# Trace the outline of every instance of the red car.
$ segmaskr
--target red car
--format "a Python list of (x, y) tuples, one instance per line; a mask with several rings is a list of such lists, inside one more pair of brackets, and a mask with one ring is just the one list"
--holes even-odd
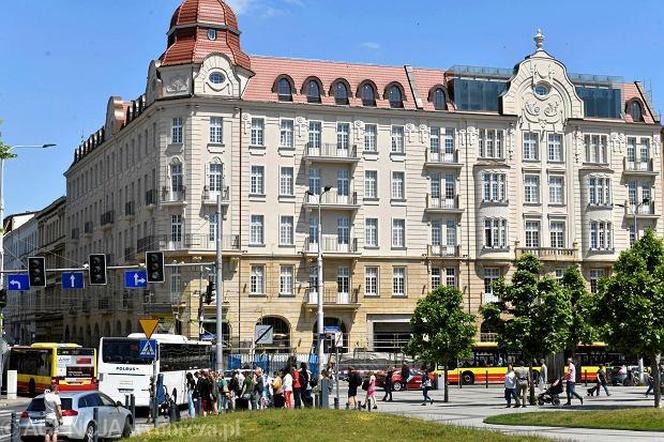
[[(406, 386), (406, 390), (417, 390), (422, 388), (422, 381), (424, 373), (420, 370), (416, 369), (410, 369), (410, 379)], [(400, 391), (404, 388), (401, 382), (401, 371), (399, 369), (393, 373), (392, 380), (392, 387), (393, 391)], [(385, 373), (376, 374), (376, 383), (378, 387), (384, 387)], [(434, 382), (435, 374), (429, 374), (431, 381)]]

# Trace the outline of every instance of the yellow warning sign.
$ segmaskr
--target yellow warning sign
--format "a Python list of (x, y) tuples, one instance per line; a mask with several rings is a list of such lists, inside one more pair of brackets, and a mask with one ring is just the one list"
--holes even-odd
[(143, 319), (139, 319), (139, 323), (146, 337), (146, 339), (150, 339), (157, 327), (160, 319), (150, 318), (145, 318)]

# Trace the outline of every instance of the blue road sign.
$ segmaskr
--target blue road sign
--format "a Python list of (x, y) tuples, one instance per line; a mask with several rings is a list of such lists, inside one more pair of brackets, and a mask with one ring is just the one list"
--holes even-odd
[(124, 276), (124, 288), (129, 289), (142, 289), (147, 288), (147, 274), (145, 270), (131, 270), (129, 271), (125, 271)]
[(62, 289), (84, 289), (84, 272), (63, 272), (61, 275)]
[(140, 348), (139, 356), (140, 358), (153, 360), (156, 359), (156, 340), (152, 339), (149, 340), (145, 339), (141, 339), (139, 342), (139, 350)]
[(11, 274), (7, 276), (7, 290), (12, 291), (21, 291), (30, 289), (29, 276), (26, 272), (26, 274)]

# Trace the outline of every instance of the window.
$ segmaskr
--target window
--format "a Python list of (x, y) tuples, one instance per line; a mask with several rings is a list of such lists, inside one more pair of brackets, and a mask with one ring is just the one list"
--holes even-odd
[(313, 80), (309, 80), (307, 87), (307, 101), (310, 103), (320, 103), (321, 101), (320, 87), (317, 81)]
[(320, 168), (310, 168), (309, 171), (308, 185), (309, 189), (308, 190), (315, 195), (320, 195), (321, 190), (320, 177)]
[(563, 162), (563, 157), (562, 134), (548, 134), (548, 162)]
[(446, 267), (446, 280), (445, 282), (448, 287), (456, 287), (456, 269), (452, 267), (448, 267), (447, 269)]
[(433, 101), (434, 109), (437, 110), (445, 110), (446, 108), (446, 104), (444, 91), (440, 88), (437, 88), (433, 93)]
[(637, 182), (635, 181), (631, 181), (627, 183), (628, 185), (628, 201), (629, 205), (634, 206), (638, 205), (637, 204), (638, 195), (638, 189)]
[(278, 82), (278, 89), (277, 87), (278, 97), (279, 101), (292, 101), (292, 88), (291, 84), (287, 78), (281, 78)]
[(294, 171), (293, 167), (280, 167), (280, 182), (279, 187), (281, 196), (294, 196)]
[(280, 123), (280, 147), (291, 148), (293, 147), (293, 120), (287, 119), (283, 119)]
[(251, 127), (251, 146), (264, 146), (264, 118), (252, 118)]
[(337, 150), (348, 151), (349, 147), (350, 127), (350, 123), (337, 123)]
[(599, 221), (594, 221), (590, 223), (590, 249), (594, 251), (613, 251), (612, 238), (612, 227), (611, 222)]
[(642, 122), (643, 120), (642, 109), (641, 105), (638, 101), (634, 100), (629, 104), (629, 113), (632, 118), (633, 122)]
[(294, 271), (293, 266), (289, 265), (280, 265), (280, 288), (279, 293), (283, 296), (288, 296), (293, 295), (293, 275)]
[(487, 248), (503, 249), (507, 248), (507, 222), (505, 219), (495, 218), (486, 218), (484, 221), (484, 247)]
[(347, 216), (341, 216), (337, 218), (337, 246), (339, 251), (348, 251), (348, 247), (350, 243), (350, 218)]
[(367, 152), (377, 152), (377, 126), (374, 124), (366, 124), (364, 132), (364, 150)]
[(349, 95), (347, 86), (341, 81), (335, 83), (334, 89), (335, 103), (338, 105), (346, 105), (350, 103), (348, 99)]
[(636, 138), (630, 137), (627, 140), (627, 147), (626, 151), (627, 161), (631, 163), (635, 163), (636, 161), (636, 146), (637, 142)]
[(483, 175), (483, 202), (506, 202), (507, 195), (506, 190), (506, 174), (502, 173), (493, 173), (485, 172)]
[(181, 192), (184, 190), (183, 179), (183, 168), (181, 162), (174, 162), (170, 164), (171, 191), (172, 195), (173, 194)]
[(255, 165), (251, 166), (250, 189), (250, 193), (253, 195), (264, 195), (264, 166), (259, 166)]
[(208, 185), (210, 192), (221, 192), (223, 183), (223, 164), (219, 162), (214, 162), (209, 164), (209, 168)]
[(171, 241), (177, 245), (181, 244), (183, 233), (183, 220), (182, 215), (171, 215)]
[(250, 236), (250, 245), (264, 245), (264, 215), (251, 215)]
[(441, 287), (441, 269), (436, 267), (432, 267), (434, 268), (431, 268), (431, 290), (436, 290), (440, 285)]
[(406, 268), (404, 267), (393, 267), (393, 296), (405, 296), (405, 290)]
[(309, 139), (309, 149), (320, 149), (321, 145), (321, 137), (322, 127), (321, 122), (317, 121), (309, 121), (309, 131), (308, 135)]
[(181, 144), (183, 141), (183, 121), (182, 117), (176, 117), (172, 119), (171, 134), (171, 144)]
[(483, 304), (499, 301), (496, 295), (495, 297), (493, 285), (501, 276), (499, 268), (491, 267), (486, 267), (483, 272), (484, 274), (484, 291)]
[(208, 29), (208, 39), (211, 41), (213, 41), (217, 39), (217, 33), (216, 29)]
[(562, 221), (550, 221), (550, 232), (551, 248), (565, 248), (565, 223)]
[(642, 163), (646, 163), (650, 158), (650, 147), (649, 140), (646, 138), (641, 138), (640, 141), (640, 160)]
[(378, 218), (365, 218), (365, 247), (378, 247)]
[(294, 223), (293, 216), (280, 216), (280, 223), (279, 244), (283, 246), (292, 246), (294, 241), (293, 238), (293, 231)]
[(405, 199), (405, 172), (392, 172), (392, 176), (391, 195), (392, 199), (401, 200)]
[(588, 180), (589, 192), (589, 204), (592, 206), (611, 206), (611, 182), (610, 178), (590, 176)]
[(494, 129), (479, 129), (479, 154), (480, 158), (497, 159), (504, 159), (503, 138), (503, 131)]
[(564, 204), (564, 177), (559, 175), (550, 175), (549, 178), (549, 204)]
[(591, 293), (597, 293), (598, 291), (599, 286), (599, 282), (605, 275), (605, 270), (603, 269), (592, 269), (589, 274), (590, 278), (590, 285)]
[(365, 296), (378, 296), (378, 267), (365, 267)]
[(208, 78), (210, 82), (211, 83), (217, 85), (221, 84), (225, 81), (225, 77), (223, 73), (219, 72), (213, 72), (211, 73), (210, 73)]
[(405, 248), (405, 219), (392, 219), (392, 247), (399, 248)]
[(523, 157), (524, 161), (535, 161), (539, 160), (538, 137), (538, 133), (528, 132), (523, 132)]
[(537, 95), (541, 96), (545, 96), (549, 94), (550, 88), (546, 84), (540, 83), (541, 84), (537, 84), (534, 88), (534, 93)]
[(525, 223), (525, 248), (540, 248), (540, 222), (533, 220), (527, 220)]
[(596, 164), (608, 164), (607, 136), (603, 135), (585, 135), (584, 141), (585, 139), (586, 162)]
[(539, 203), (539, 197), (540, 193), (539, 191), (540, 177), (537, 175), (525, 175), (524, 180), (524, 202), (532, 204)]
[(264, 266), (260, 265), (251, 265), (250, 288), (250, 295), (264, 295)]
[(348, 201), (348, 199), (350, 192), (350, 177), (348, 169), (339, 169), (337, 172), (337, 194), (338, 202)]
[(401, 89), (396, 85), (392, 85), (388, 91), (388, 95), (389, 103), (391, 108), (404, 108), (403, 101), (403, 95)]
[(433, 160), (437, 160), (440, 155), (440, 133), (441, 131), (439, 127), (430, 127), (430, 147), (429, 151), (432, 155), (431, 154)]
[(209, 241), (212, 246), (213, 243), (214, 245), (217, 238), (218, 228), (218, 220), (217, 213), (215, 212), (211, 212), (208, 217), (209, 221)]
[(346, 294), (350, 292), (350, 281), (349, 268), (346, 266), (338, 266), (337, 271), (337, 293), (342, 293)]
[(392, 126), (391, 133), (391, 151), (394, 153), (404, 153), (404, 126)]
[(210, 117), (210, 127), (209, 142), (216, 144), (223, 144), (223, 117), (216, 117), (212, 116), (214, 117)]
[(377, 170), (365, 170), (365, 180), (364, 199), (378, 199), (377, 180)]
[(374, 87), (369, 83), (364, 83), (361, 89), (361, 95), (363, 106), (367, 106), (374, 107), (376, 106), (375, 91)]
[(308, 240), (309, 244), (318, 244), (318, 219), (315, 215), (311, 215), (309, 219), (309, 236)]
[(629, 224), (628, 225), (629, 237), (629, 241), (630, 247), (633, 246), (636, 241), (636, 231), (634, 223), (633, 222)]

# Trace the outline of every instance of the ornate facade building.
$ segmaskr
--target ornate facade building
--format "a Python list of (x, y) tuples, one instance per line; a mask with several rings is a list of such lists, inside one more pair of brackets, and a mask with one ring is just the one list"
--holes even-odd
[[(615, 77), (570, 74), (563, 63), (544, 50), (542, 33), (535, 35), (535, 50), (511, 70), (458, 66), (444, 69), (358, 64), (247, 55), (241, 47), (238, 23), (231, 9), (221, 0), (184, 0), (171, 19), (166, 51), (149, 66), (146, 92), (130, 102), (114, 96), (108, 102), (106, 123), (75, 151), (74, 160), (67, 172), (66, 261), (83, 263), (91, 252), (107, 252), (113, 264), (141, 262), (145, 250), (165, 250), (168, 263), (201, 263), (199, 267), (170, 267), (167, 282), (140, 293), (123, 290), (119, 271), (106, 288), (95, 288), (71, 301), (71, 339), (86, 342), (101, 335), (131, 332), (138, 314), (160, 314), (167, 329), (193, 336), (214, 328), (214, 305), (200, 304), (215, 253), (216, 230), (222, 227), (224, 327), (231, 347), (252, 348), (255, 324), (272, 324), (275, 332), (274, 349), (307, 352), (313, 347), (317, 295), (324, 297), (326, 324), (343, 328), (346, 348), (388, 351), (399, 348), (409, 336), (408, 321), (418, 299), (442, 283), (460, 288), (470, 313), (492, 299), (491, 282), (510, 273), (515, 257), (532, 252), (543, 260), (547, 271), (557, 275), (568, 265), (580, 265), (592, 288), (639, 232), (651, 226), (662, 235), (660, 122), (641, 84)], [(324, 259), (323, 293), (317, 294), (316, 253), (322, 247)], [(224, 213), (221, 223), (215, 215), (217, 194), (222, 196)], [(319, 200), (322, 222), (322, 241), (317, 241)]]

